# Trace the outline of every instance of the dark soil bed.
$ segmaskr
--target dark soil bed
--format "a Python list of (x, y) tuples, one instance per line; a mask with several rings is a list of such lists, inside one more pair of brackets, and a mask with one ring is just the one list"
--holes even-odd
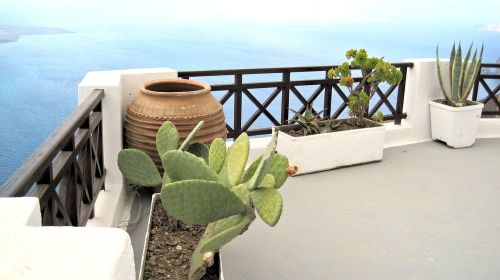
[[(160, 200), (157, 200), (154, 207), (147, 253), (144, 271), (144, 279), (188, 279), (189, 266), (191, 255), (195, 249), (199, 240), (203, 234), (206, 226), (192, 225), (186, 225), (179, 221), (177, 228), (169, 221), (170, 217), (168, 217), (162, 205)], [(206, 275), (201, 279), (208, 280), (214, 280), (219, 279), (219, 261), (218, 254), (216, 254), (214, 265), (208, 269)]]
[[(346, 119), (342, 119), (338, 120), (328, 121), (323, 121), (318, 124), (320, 128), (322, 133), (338, 132), (342, 131), (359, 129), (371, 127), (376, 127), (381, 125), (370, 120), (366, 119), (364, 125), (355, 125), (349, 124)], [(306, 136), (310, 135), (307, 130), (298, 125), (288, 125), (279, 127), (279, 130), (293, 137), (299, 137)], [(334, 122), (334, 129), (330, 129), (327, 122)]]

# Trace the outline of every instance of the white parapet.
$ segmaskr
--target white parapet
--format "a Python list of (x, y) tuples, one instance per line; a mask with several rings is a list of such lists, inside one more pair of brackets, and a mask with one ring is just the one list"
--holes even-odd
[(129, 235), (124, 230), (112, 228), (42, 227), (39, 202), (37, 198), (28, 197), (24, 198), (0, 198), (0, 230), (2, 234), (0, 240), (0, 279), (91, 279), (122, 280), (135, 279), (135, 269), (133, 251)]
[(100, 228), (50, 227), (41, 227), (19, 226), (0, 224), (0, 230), (2, 234), (0, 241), (0, 279), (15, 279), (20, 280), (31, 279), (76, 279), (131, 280), (135, 279), (135, 268), (133, 252), (129, 236), (124, 230), (113, 228)]
[(14, 197), (12, 198), (0, 198), (0, 225), (27, 226), (41, 226), (41, 218), (40, 207), (38, 198), (30, 197)]
[(117, 157), (119, 152), (123, 147), (122, 143), (124, 118), (128, 105), (138, 92), (140, 88), (146, 81), (163, 78), (177, 78), (177, 71), (169, 68), (153, 68), (149, 69), (137, 69), (125, 70), (88, 72), (79, 85), (78, 92), (78, 97), (79, 103), (83, 102), (95, 89), (104, 89), (104, 98), (102, 102), (102, 121), (103, 153), (104, 167), (106, 171), (105, 187), (106, 191), (101, 191), (95, 205), (95, 217), (86, 224), (89, 226), (103, 226), (110, 227), (117, 226), (121, 219), (124, 211), (126, 196), (126, 191), (124, 181), (117, 165)]

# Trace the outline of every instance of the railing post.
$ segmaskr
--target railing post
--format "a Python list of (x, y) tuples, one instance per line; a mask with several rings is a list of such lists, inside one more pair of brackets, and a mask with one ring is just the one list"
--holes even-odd
[(281, 125), (286, 125), (289, 119), (289, 103), (290, 83), (290, 70), (285, 70), (283, 73), (282, 77), (283, 85), (282, 93), (281, 110)]
[(398, 86), (398, 92), (396, 108), (396, 118), (394, 121), (395, 125), (400, 125), (402, 120), (403, 110), (405, 91), (407, 72), (407, 68), (408, 67), (405, 66), (401, 67), (402, 77), (403, 77), (399, 85)]
[(241, 73), (237, 73), (236, 75), (235, 73), (235, 85), (236, 87), (234, 95), (234, 127), (235, 137), (233, 138), (237, 138), (242, 132), (241, 130), (242, 112), (242, 93), (243, 89), (242, 82), (242, 75)]
[(328, 69), (325, 74), (325, 80), (326, 78), (325, 87), (324, 104), (323, 109), (324, 111), (323, 116), (326, 118), (330, 118), (331, 113), (332, 99), (332, 87), (333, 80), (328, 78)]

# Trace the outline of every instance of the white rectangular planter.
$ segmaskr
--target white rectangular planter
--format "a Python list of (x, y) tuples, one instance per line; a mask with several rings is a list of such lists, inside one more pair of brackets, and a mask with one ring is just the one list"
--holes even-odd
[(462, 107), (454, 107), (430, 100), (431, 130), (432, 138), (443, 141), (449, 146), (455, 148), (460, 148), (469, 147), (474, 144), (478, 129), (479, 122), (481, 117), (481, 112), (484, 105), (485, 104), (474, 102), (476, 104)]
[(295, 175), (304, 174), (364, 163), (379, 161), (383, 159), (383, 154), (385, 131), (384, 125), (367, 128), (350, 130), (320, 134), (298, 137), (294, 137), (278, 130), (278, 138), (277, 151), (282, 154), (288, 157), (290, 166), (297, 166), (298, 170)]
[[(152, 216), (154, 208), (156, 201), (160, 199), (160, 195), (159, 193), (155, 193), (154, 195), (153, 193), (151, 204), (149, 218), (147, 228), (145, 241), (142, 254), (141, 265), (138, 279), (141, 280), (144, 278), (144, 270), (149, 240), (152, 221)], [(219, 269), (220, 273), (219, 278), (220, 280), (224, 280), (222, 266), (222, 260), (220, 252), (219, 255)], [(216, 265), (216, 263), (213, 264)]]

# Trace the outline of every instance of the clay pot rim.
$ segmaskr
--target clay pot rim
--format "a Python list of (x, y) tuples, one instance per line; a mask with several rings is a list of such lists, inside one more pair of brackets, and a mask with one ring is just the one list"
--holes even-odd
[[(206, 83), (200, 81), (190, 80), (178, 78), (172, 78), (170, 79), (157, 79), (146, 82), (141, 88), (141, 92), (151, 95), (158, 96), (164, 96), (189, 97), (206, 94), (210, 93), (211, 89), (210, 85)], [(200, 87), (203, 89), (193, 91), (173, 92), (165, 92), (153, 91), (146, 88), (154, 84), (160, 84), (158, 83), (181, 84), (186, 84)]]

